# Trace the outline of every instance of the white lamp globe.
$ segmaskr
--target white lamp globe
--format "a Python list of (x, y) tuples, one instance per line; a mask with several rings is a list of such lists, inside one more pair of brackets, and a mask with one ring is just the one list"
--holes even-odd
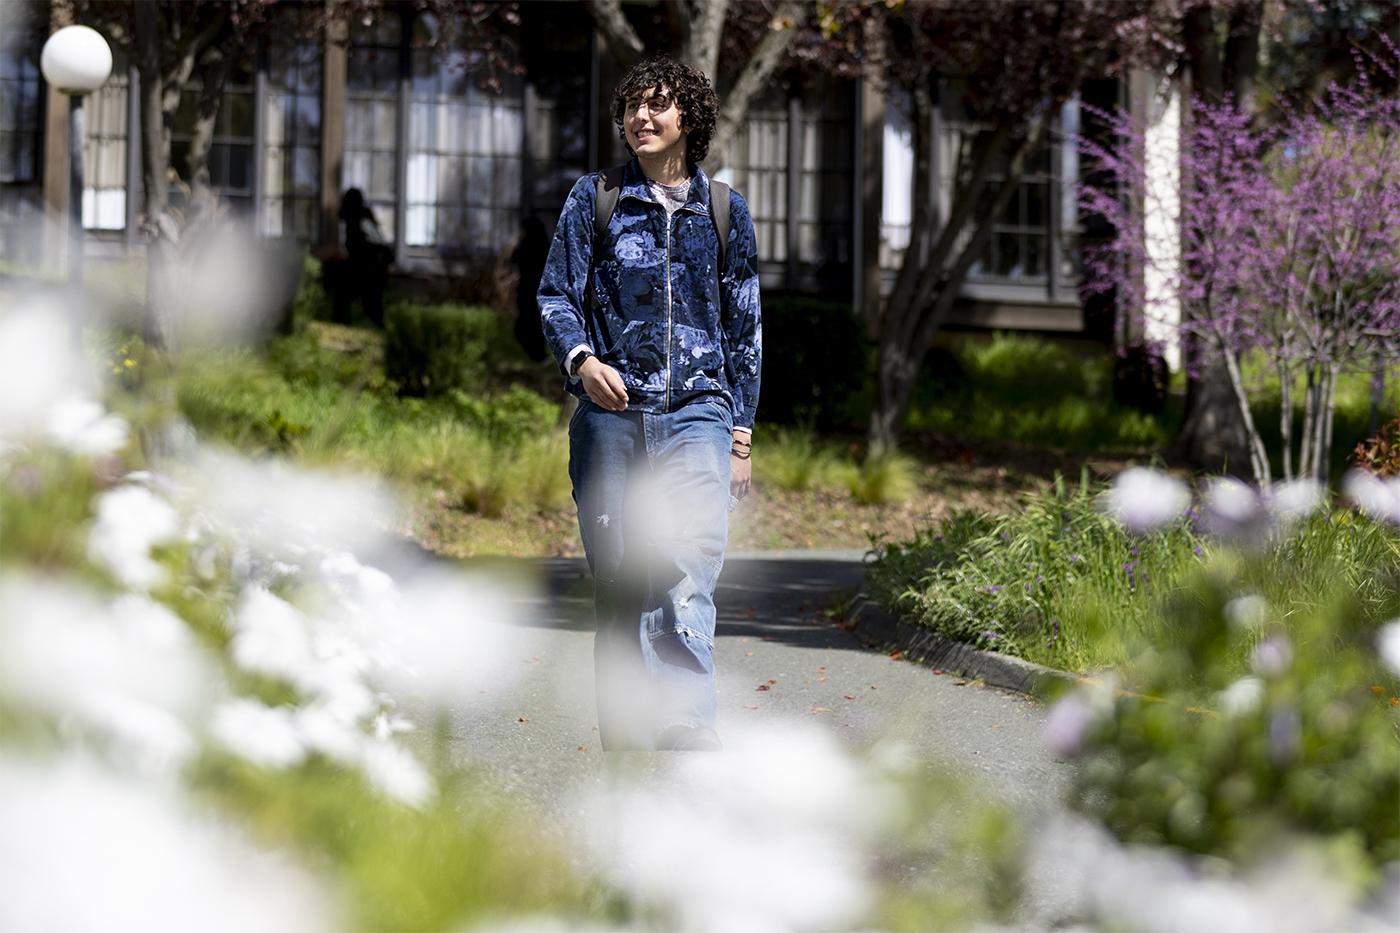
[(82, 94), (96, 90), (106, 81), (112, 71), (112, 55), (109, 45), (98, 32), (86, 26), (75, 25), (65, 27), (52, 34), (46, 42), (41, 53), (41, 69), (46, 81), (65, 95)]

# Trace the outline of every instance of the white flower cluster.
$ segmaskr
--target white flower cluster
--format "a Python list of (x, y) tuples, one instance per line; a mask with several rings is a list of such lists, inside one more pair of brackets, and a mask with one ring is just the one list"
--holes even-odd
[[(1204, 492), (1202, 521), (1207, 529), (1222, 536), (1239, 539), (1260, 538), (1309, 515), (1326, 504), (1326, 491), (1316, 480), (1306, 479), (1276, 483), (1261, 492), (1231, 477), (1217, 477), (1209, 482)], [(1105, 495), (1102, 505), (1105, 511), (1136, 535), (1163, 527), (1188, 515), (1192, 497), (1185, 483), (1164, 471), (1133, 466), (1121, 472)]]

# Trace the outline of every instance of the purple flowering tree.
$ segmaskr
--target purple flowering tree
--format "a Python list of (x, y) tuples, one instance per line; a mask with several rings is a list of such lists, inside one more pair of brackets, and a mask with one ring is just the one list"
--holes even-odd
[[(1201, 349), (1197, 364), (1223, 361), (1247, 434), (1252, 473), (1261, 486), (1273, 480), (1269, 460), (1248, 403), (1240, 362), (1251, 353), (1262, 352), (1280, 376), (1284, 479), (1328, 478), (1337, 377), (1347, 368), (1370, 368), (1378, 350), (1394, 355), (1400, 328), (1400, 101), (1377, 94), (1364, 76), (1351, 87), (1333, 87), (1314, 108), (1287, 111), (1281, 121), (1265, 129), (1252, 128), (1250, 115), (1236, 112), (1228, 100), (1218, 106), (1195, 100), (1190, 125), (1181, 139), (1179, 193), (1173, 199), (1151, 189), (1163, 179), (1149, 177), (1146, 133), (1123, 115), (1109, 115), (1120, 142), (1109, 149), (1086, 143), (1089, 154), (1129, 197), (1119, 198), (1110, 187), (1085, 187), (1083, 205), (1113, 223), (1117, 235), (1091, 258), (1094, 291), (1117, 287), (1125, 312), (1156, 318), (1168, 302), (1180, 303), (1179, 335)], [(1156, 203), (1179, 203), (1179, 213), (1165, 224), (1146, 218), (1141, 207), (1154, 192)], [(1302, 433), (1294, 438), (1295, 383), (1304, 383)], [(1144, 283), (1154, 280), (1167, 285), (1152, 291)]]

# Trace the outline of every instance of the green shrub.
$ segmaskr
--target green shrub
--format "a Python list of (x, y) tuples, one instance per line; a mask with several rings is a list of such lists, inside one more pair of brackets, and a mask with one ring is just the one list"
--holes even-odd
[(1086, 359), (1078, 358), (1059, 345), (1040, 337), (998, 333), (989, 341), (965, 341), (950, 351), (937, 348), (930, 352), (911, 399), (906, 422), (909, 427), (955, 434), (995, 437), (1023, 443), (1082, 449), (1136, 449), (1163, 446), (1171, 437), (1165, 419), (1114, 403), (1112, 389), (1114, 360), (1107, 354)]
[(1256, 577), (1268, 573), (1269, 557), (1235, 553), (1191, 572), (1166, 607), (1153, 646), (1122, 668), (1124, 690), (1100, 698), (1097, 713), (1081, 737), (1066, 736), (1086, 751), (1077, 773), (1079, 806), (1098, 816), (1126, 842), (1172, 846), (1246, 861), (1252, 853), (1270, 852), (1291, 833), (1323, 837), (1330, 857), (1361, 890), (1374, 881), (1374, 866), (1400, 859), (1400, 739), (1399, 678), (1382, 664), (1375, 651), (1376, 622), (1342, 573), (1301, 600), (1285, 603), (1260, 599), (1247, 614), (1231, 610), (1242, 596), (1257, 599)]
[(796, 297), (764, 298), (762, 312), (764, 349), (763, 374), (759, 416), (764, 421), (785, 424), (809, 423), (824, 429), (851, 416), (850, 405), (866, 381), (867, 344), (862, 323), (853, 315), (850, 305)]
[(398, 384), (400, 394), (419, 397), (441, 395), (455, 389), (468, 393), (479, 392), (485, 386), (487, 350), (497, 337), (498, 325), (495, 313), (489, 307), (446, 304), (430, 306), (400, 303), (385, 309), (385, 372), (388, 379)]
[(918, 464), (912, 458), (900, 453), (896, 450), (868, 456), (862, 464), (846, 464), (842, 471), (845, 484), (852, 497), (858, 502), (869, 505), (904, 502), (917, 491)]
[(303, 256), (302, 270), (290, 308), (281, 329), (284, 334), (300, 333), (306, 329), (311, 321), (329, 319), (331, 315), (332, 300), (324, 285), (322, 262), (308, 253)]
[(831, 447), (821, 442), (808, 427), (792, 428), (760, 429), (757, 443), (757, 455), (754, 460), (753, 478), (755, 483), (772, 486), (789, 491), (806, 491), (823, 488), (840, 488), (839, 459)]

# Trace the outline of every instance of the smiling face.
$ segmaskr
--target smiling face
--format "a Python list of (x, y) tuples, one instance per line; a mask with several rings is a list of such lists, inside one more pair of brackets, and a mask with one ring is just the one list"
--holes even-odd
[(679, 160), (684, 165), (686, 153), (686, 133), (682, 126), (683, 114), (667, 88), (653, 86), (628, 99), (623, 113), (623, 129), (629, 146), (641, 161), (659, 163)]

